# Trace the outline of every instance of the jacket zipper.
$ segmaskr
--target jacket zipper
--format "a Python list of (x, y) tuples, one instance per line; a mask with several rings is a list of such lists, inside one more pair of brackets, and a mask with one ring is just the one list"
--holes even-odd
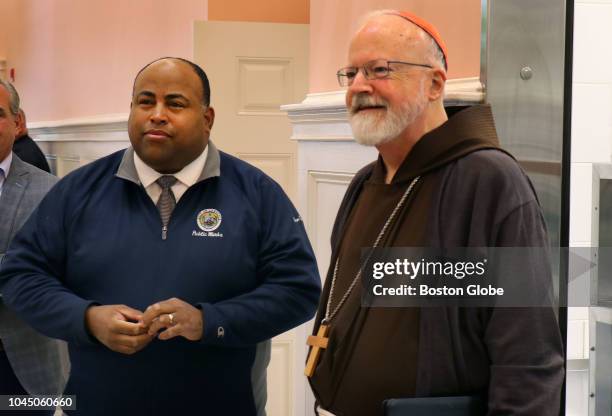
[(168, 229), (167, 225), (163, 225), (165, 226), (162, 226), (162, 232), (161, 237), (162, 235), (162, 240), (166, 240), (167, 238)]

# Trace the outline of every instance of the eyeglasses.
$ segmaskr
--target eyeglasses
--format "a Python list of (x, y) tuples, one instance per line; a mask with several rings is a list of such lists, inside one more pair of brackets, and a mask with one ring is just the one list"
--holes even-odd
[(337, 78), (340, 86), (345, 87), (352, 85), (352, 84), (360, 69), (361, 69), (366, 79), (370, 80), (377, 79), (387, 79), (393, 71), (392, 65), (397, 64), (408, 65), (427, 68), (433, 68), (431, 65), (414, 63), (399, 61), (389, 61), (380, 59), (378, 60), (369, 61), (360, 67), (345, 67), (337, 71)]

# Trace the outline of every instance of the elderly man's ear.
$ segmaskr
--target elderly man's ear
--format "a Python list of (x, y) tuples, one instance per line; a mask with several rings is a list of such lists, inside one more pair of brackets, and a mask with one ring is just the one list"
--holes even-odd
[(444, 90), (445, 83), (447, 78), (446, 74), (443, 70), (435, 67), (432, 71), (431, 80), (429, 84), (427, 94), (431, 102), (432, 101), (436, 101), (443, 98)]
[(26, 120), (24, 112), (20, 109), (18, 113), (15, 117), (16, 123), (16, 138), (18, 138), (24, 135), (28, 132), (26, 124)]

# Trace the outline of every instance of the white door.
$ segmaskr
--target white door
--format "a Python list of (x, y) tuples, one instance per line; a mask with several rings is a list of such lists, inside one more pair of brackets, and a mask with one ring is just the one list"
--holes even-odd
[[(309, 25), (241, 22), (209, 22), (196, 22), (194, 34), (194, 60), (205, 69), (211, 84), (211, 105), (215, 108), (216, 118), (210, 137), (220, 149), (236, 156), (261, 169), (278, 182), (295, 203), (297, 170), (297, 144), (290, 139), (291, 129), (287, 115), (278, 108), (282, 105), (302, 102), (308, 90)], [(269, 416), (302, 416), (304, 412), (304, 398), (307, 386), (303, 373), (305, 332), (300, 328), (277, 336), (272, 343), (272, 359), (268, 371), (268, 397), (267, 412)]]

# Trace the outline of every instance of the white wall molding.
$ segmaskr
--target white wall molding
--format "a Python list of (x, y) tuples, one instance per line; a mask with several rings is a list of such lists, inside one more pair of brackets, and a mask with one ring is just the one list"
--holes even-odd
[[(335, 141), (353, 141), (352, 135), (348, 120), (345, 102), (345, 90), (308, 94), (303, 102), (281, 106), (281, 110), (286, 111), (293, 126), (292, 140)], [(478, 77), (455, 79), (447, 81), (445, 92), (445, 106), (484, 103), (485, 93)]]
[[(106, 134), (116, 132), (127, 133), (127, 127), (128, 113), (122, 113), (120, 114), (111, 114), (98, 116), (49, 121), (34, 122), (28, 124), (30, 135), (35, 136), (40, 141), (80, 141), (87, 139), (94, 141), (97, 140), (107, 140)], [(88, 137), (81, 137), (84, 135)], [(103, 137), (96, 137), (101, 135)]]
[(467, 78), (461, 78), (448, 80), (446, 83), (445, 92), (445, 106), (456, 105), (466, 105), (483, 103), (485, 100), (485, 92), (482, 83), (478, 77), (471, 77)]
[(128, 114), (109, 114), (100, 116), (69, 119), (65, 120), (47, 121), (29, 123), (29, 132), (44, 152), (54, 173), (61, 177), (79, 167), (119, 150), (126, 148), (130, 145), (127, 130), (127, 124)]

